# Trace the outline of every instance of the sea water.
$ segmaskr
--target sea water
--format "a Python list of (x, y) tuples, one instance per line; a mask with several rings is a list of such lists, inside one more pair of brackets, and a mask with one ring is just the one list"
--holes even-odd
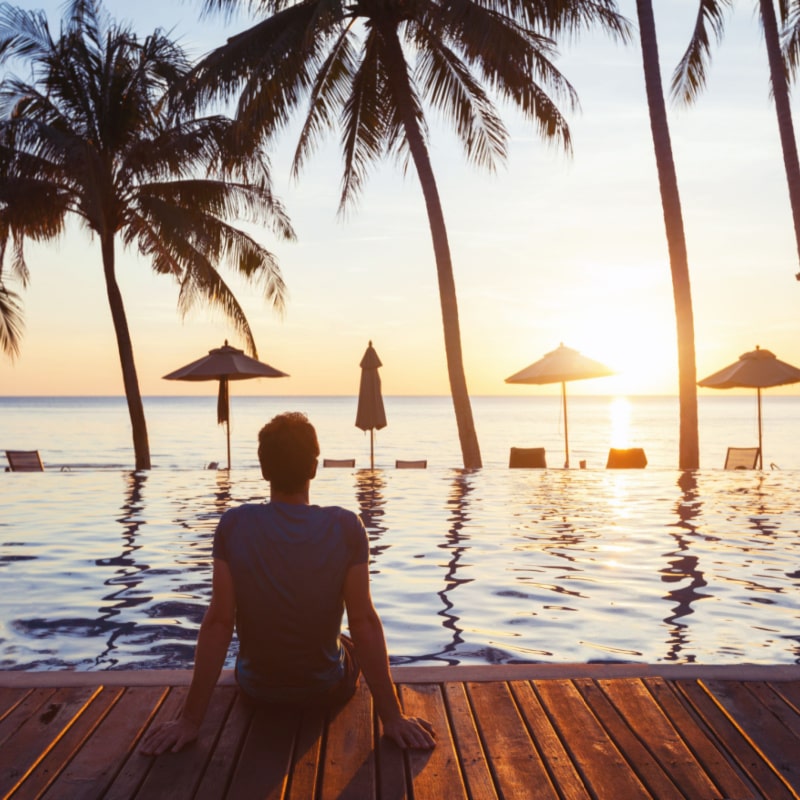
[[(224, 430), (215, 426), (214, 398), (145, 398), (154, 469), (134, 473), (124, 399), (116, 398), (0, 398), (0, 447), (41, 450), (46, 472), (0, 474), (0, 668), (13, 669), (185, 668), (191, 665), (196, 633), (210, 594), (211, 539), (218, 517), (232, 504), (263, 501), (266, 491), (255, 457), (255, 433), (267, 418), (285, 409), (305, 410), (318, 428), (324, 457), (356, 458), (356, 469), (321, 469), (311, 489), (314, 503), (346, 505), (361, 514), (370, 537), (373, 596), (385, 625), (393, 664), (628, 661), (652, 663), (800, 663), (800, 477), (798, 397), (776, 397), (764, 402), (765, 471), (722, 471), (726, 445), (753, 445), (755, 403), (748, 397), (700, 398), (701, 470), (682, 473), (677, 465), (677, 401), (673, 398), (570, 398), (570, 469), (565, 469), (560, 398), (475, 398), (474, 409), (485, 467), (463, 471), (448, 398), (386, 398), (388, 425), (374, 440), (376, 470), (369, 467), (369, 436), (354, 428), (355, 398), (266, 398), (232, 400), (232, 471), (204, 469), (211, 460), (225, 462)], [(645, 470), (605, 470), (608, 446), (642, 445), (650, 462)], [(546, 446), (549, 470), (508, 470), (510, 446)], [(426, 470), (395, 470), (394, 458), (428, 458)]]

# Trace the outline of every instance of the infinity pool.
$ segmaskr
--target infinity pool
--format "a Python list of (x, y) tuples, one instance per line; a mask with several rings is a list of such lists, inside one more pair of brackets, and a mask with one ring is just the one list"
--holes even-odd
[[(430, 665), (525, 662), (800, 663), (800, 482), (796, 471), (683, 473), (671, 470), (482, 470), (471, 473), (452, 469), (358, 471), (322, 469), (312, 488), (315, 503), (348, 505), (362, 515), (371, 540), (373, 595), (385, 625), (392, 663)], [(210, 593), (212, 533), (220, 514), (232, 504), (263, 499), (267, 487), (254, 469), (228, 473), (199, 470), (153, 471), (147, 474), (104, 469), (0, 476), (0, 666), (4, 669), (190, 668), (195, 638)]]

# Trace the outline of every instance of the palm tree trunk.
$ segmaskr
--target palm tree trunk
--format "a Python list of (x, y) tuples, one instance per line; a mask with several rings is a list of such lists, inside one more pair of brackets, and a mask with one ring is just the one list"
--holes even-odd
[(482, 462), (464, 370), (456, 291), (447, 232), (440, 198), (427, 148), (414, 112), (406, 64), (394, 24), (381, 25), (381, 33), (389, 60), (388, 71), (401, 113), (410, 150), (420, 181), (426, 205), (436, 261), (449, 380), (464, 467), (468, 469), (482, 467)]
[(686, 470), (699, 468), (699, 449), (696, 374), (693, 316), (688, 260), (680, 199), (661, 80), (655, 23), (651, 0), (637, 0), (637, 6), (646, 90), (657, 168), (671, 269), (675, 310), (678, 353), (680, 422), (679, 429), (679, 468)]
[(102, 234), (101, 240), (103, 263), (109, 304), (116, 336), (133, 437), (136, 470), (151, 469), (151, 463), (148, 436), (143, 406), (134, 359), (132, 344), (122, 298), (115, 275), (114, 235)]
[[(793, 125), (789, 95), (781, 48), (775, 9), (772, 0), (760, 0), (760, 9), (767, 51), (772, 90), (775, 105), (787, 179), (799, 261), (800, 259), (800, 167)], [(800, 272), (796, 276), (800, 281)]]

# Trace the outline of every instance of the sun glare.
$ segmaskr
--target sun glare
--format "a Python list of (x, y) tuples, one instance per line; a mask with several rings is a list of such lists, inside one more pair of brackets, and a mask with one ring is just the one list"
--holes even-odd
[(630, 446), (631, 434), (631, 405), (629, 400), (625, 397), (616, 397), (610, 404), (609, 408), (611, 427), (611, 446), (615, 448), (625, 448)]

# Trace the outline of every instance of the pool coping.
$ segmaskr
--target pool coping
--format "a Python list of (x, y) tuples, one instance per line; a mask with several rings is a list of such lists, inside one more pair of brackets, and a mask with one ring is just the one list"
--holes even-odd
[[(549, 663), (543, 664), (454, 665), (450, 666), (396, 666), (391, 669), (393, 679), (399, 683), (424, 683), (504, 681), (591, 678), (596, 679), (645, 678), (659, 677), (670, 680), (682, 680), (795, 681), (800, 680), (800, 664), (755, 664), (749, 663), (716, 665), (613, 663)], [(61, 670), (42, 671), (0, 670), (0, 688), (56, 688), (80, 686), (182, 686), (190, 684), (192, 671), (187, 669), (159, 669), (87, 671)], [(218, 685), (235, 685), (233, 670), (223, 670)]]

